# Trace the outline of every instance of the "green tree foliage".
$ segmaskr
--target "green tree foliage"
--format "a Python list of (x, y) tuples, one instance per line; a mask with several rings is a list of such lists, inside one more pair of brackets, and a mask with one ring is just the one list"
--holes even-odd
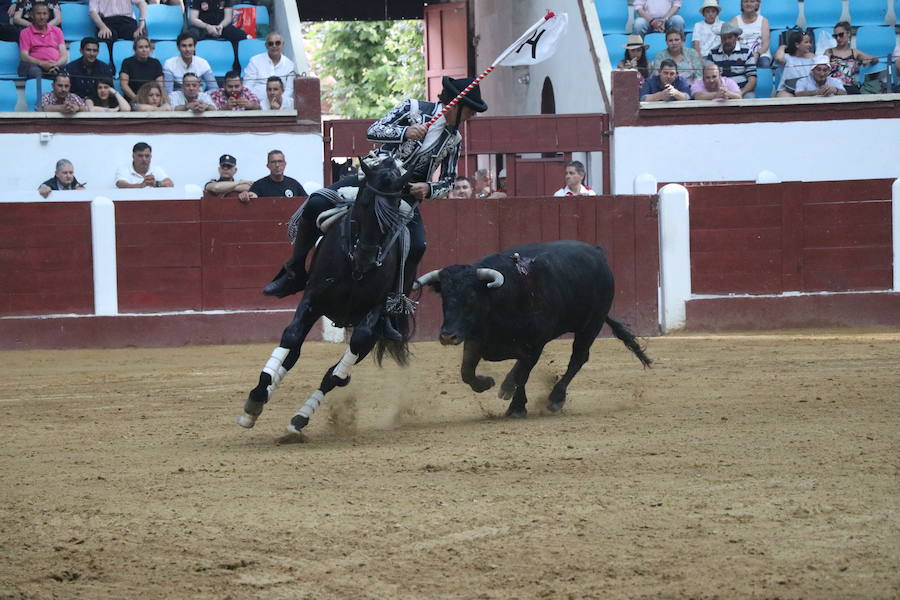
[(405, 98), (424, 96), (425, 76), (423, 46), (423, 26), (421, 21), (395, 21), (361, 22), (325, 22), (311, 25), (307, 31), (307, 38), (310, 43), (313, 68), (322, 81), (323, 94), (331, 104), (332, 112), (346, 118), (378, 118)]

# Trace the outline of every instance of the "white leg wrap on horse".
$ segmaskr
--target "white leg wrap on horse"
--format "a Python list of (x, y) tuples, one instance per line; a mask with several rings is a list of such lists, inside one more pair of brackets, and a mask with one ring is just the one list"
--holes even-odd
[(318, 408), (324, 399), (325, 395), (322, 391), (317, 389), (316, 391), (312, 393), (308, 400), (299, 409), (296, 414), (300, 414), (308, 419), (310, 419), (314, 413)]
[(286, 373), (286, 369), (281, 365), (291, 350), (281, 347), (276, 347), (268, 360), (262, 370), (270, 375), (272, 379), (272, 383), (269, 387), (270, 393), (276, 389)]
[(350, 368), (356, 363), (358, 356), (351, 351), (349, 346), (333, 371), (333, 375), (341, 379), (346, 379), (349, 375)]

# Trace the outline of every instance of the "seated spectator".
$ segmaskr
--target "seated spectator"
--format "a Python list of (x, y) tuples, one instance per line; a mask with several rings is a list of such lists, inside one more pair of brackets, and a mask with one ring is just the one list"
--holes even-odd
[(184, 5), (183, 0), (147, 0), (148, 5), (151, 4), (160, 4), (164, 5), (177, 6), (184, 12)]
[(10, 0), (0, 0), (0, 41), (7, 41), (19, 43), (19, 28), (10, 21), (15, 12), (15, 4)]
[(201, 57), (195, 56), (196, 40), (190, 32), (184, 32), (178, 36), (177, 41), (179, 56), (172, 57), (166, 60), (163, 66), (163, 72), (165, 88), (169, 94), (181, 88), (181, 81), (184, 74), (189, 72), (194, 74), (205, 83), (207, 92), (218, 89), (218, 84), (208, 62)]
[(564, 179), (565, 179), (565, 186), (554, 193), (555, 197), (580, 195), (595, 196), (596, 192), (583, 184), (586, 174), (584, 165), (579, 161), (571, 161), (566, 163)]
[[(254, 182), (247, 180), (236, 180), (235, 177), (237, 170), (235, 157), (229, 154), (225, 154), (219, 157), (219, 178), (210, 181), (205, 185), (204, 191), (208, 193), (223, 197), (233, 194), (239, 194), (249, 190)], [(242, 202), (249, 202), (249, 196), (246, 201)]]
[(712, 50), (705, 59), (718, 65), (723, 76), (731, 78), (741, 88), (742, 98), (754, 98), (757, 80), (755, 59), (749, 49), (740, 45), (739, 40), (742, 30), (730, 23), (725, 23), (720, 30), (720, 45)]
[(898, 43), (893, 52), (893, 56), (895, 67), (894, 75), (895, 77), (895, 82), (892, 88), (894, 93), (900, 93), (900, 72), (900, 43)]
[(860, 94), (859, 74), (861, 65), (870, 65), (878, 63), (879, 58), (868, 54), (851, 47), (852, 30), (850, 23), (843, 21), (835, 24), (833, 37), (836, 41), (836, 47), (826, 49), (824, 54), (830, 58), (832, 68), (831, 76), (841, 80), (845, 89), (848, 94)]
[(454, 181), (449, 197), (457, 199), (465, 199), (472, 198), (474, 194), (474, 182), (468, 177), (462, 176), (458, 176)]
[(99, 41), (91, 36), (82, 39), (80, 43), (81, 57), (71, 62), (66, 66), (66, 70), (72, 78), (72, 92), (84, 98), (89, 97), (96, 89), (98, 80), (113, 77), (113, 69), (106, 63), (97, 59), (99, 52)]
[(137, 92), (146, 82), (156, 81), (162, 84), (164, 80), (162, 65), (156, 58), (151, 57), (151, 44), (147, 36), (140, 36), (133, 41), (134, 55), (124, 59), (121, 65), (119, 76), (122, 91), (128, 101), (133, 102), (137, 100)]
[(93, 112), (130, 112), (131, 108), (129, 104), (125, 99), (115, 88), (113, 78), (104, 78), (97, 81), (95, 91), (85, 99), (86, 111)]
[(649, 32), (662, 32), (672, 29), (684, 30), (685, 24), (684, 18), (677, 14), (682, 4), (681, 0), (634, 0), (634, 8), (636, 15), (633, 26), (633, 33), (643, 37)]
[(723, 22), (718, 18), (721, 10), (718, 4), (718, 0), (705, 0), (700, 10), (704, 20), (695, 24), (692, 34), (694, 49), (700, 57), (705, 57), (716, 47), (720, 44), (720, 32)]
[(666, 59), (661, 63), (658, 75), (654, 75), (647, 79), (641, 87), (639, 94), (641, 101), (681, 101), (690, 99), (690, 86), (684, 78), (679, 75), (676, 63), (670, 59)]
[(809, 74), (809, 69), (814, 66), (815, 56), (812, 50), (812, 40), (810, 34), (797, 30), (791, 30), (787, 37), (787, 44), (780, 45), (774, 57), (774, 63), (784, 66), (780, 82), (776, 90), (776, 97), (792, 97), (794, 93), (794, 88), (797, 81)]
[(38, 104), (41, 111), (46, 112), (60, 112), (67, 115), (71, 115), (86, 110), (86, 106), (82, 98), (75, 94), (71, 93), (71, 81), (69, 76), (65, 73), (58, 73), (53, 81), (53, 90), (41, 96)]
[(47, 24), (57, 27), (61, 27), (62, 19), (62, 14), (60, 9), (58, 0), (18, 0), (15, 5), (15, 9), (12, 15), (12, 23), (20, 28), (25, 28), (33, 23), (33, 19), (32, 12), (35, 4), (41, 2), (47, 5), (50, 10), (50, 17)]
[(814, 60), (814, 64), (808, 76), (800, 79), (797, 81), (794, 95), (798, 97), (815, 96), (847, 95), (841, 80), (830, 76), (831, 70), (831, 62), (827, 56), (817, 56)]
[(182, 83), (182, 89), (171, 93), (169, 99), (174, 111), (190, 111), (196, 114), (217, 109), (208, 93), (201, 91), (201, 86), (199, 78), (194, 73), (184, 73)]
[(265, 90), (266, 92), (264, 97), (260, 98), (260, 108), (263, 110), (279, 110), (283, 109), (290, 110), (294, 109), (294, 100), (292, 95), (286, 95), (283, 81), (280, 77), (273, 75), (267, 79)]
[(692, 98), (696, 100), (718, 100), (741, 99), (742, 95), (738, 86), (732, 79), (726, 77), (722, 77), (718, 65), (708, 62), (704, 64), (703, 77), (694, 82), (691, 87)]
[(638, 84), (641, 85), (650, 74), (650, 67), (647, 60), (646, 51), (649, 45), (643, 43), (643, 39), (638, 35), (629, 35), (625, 46), (625, 54), (623, 58), (617, 65), (617, 69), (624, 70), (637, 70), (639, 79)]
[(293, 94), (293, 83), (295, 72), (295, 65), (292, 60), (283, 55), (284, 44), (282, 36), (276, 32), (270, 32), (266, 38), (266, 45), (267, 51), (251, 57), (244, 71), (245, 84), (261, 99), (271, 76), (277, 76), (281, 78), (284, 89), (290, 91), (288, 95), (292, 100)]
[(652, 74), (657, 74), (663, 61), (669, 59), (676, 63), (679, 73), (689, 84), (701, 77), (703, 61), (693, 48), (684, 48), (685, 35), (683, 30), (671, 29), (666, 31), (666, 40), (667, 48), (657, 53), (653, 60), (652, 69)]
[(286, 163), (284, 152), (278, 150), (271, 150), (267, 156), (267, 167), (270, 171), (270, 175), (255, 181), (248, 191), (242, 192), (239, 197), (242, 202), (249, 202), (251, 198), (262, 197), (299, 197), (307, 195), (302, 185), (294, 179), (284, 174)]
[[(108, 42), (111, 56), (112, 52), (112, 43), (118, 39), (132, 40), (142, 35), (147, 35), (146, 19), (147, 15), (147, 6), (145, 0), (89, 0), (89, 15), (98, 30), (97, 37)], [(139, 19), (134, 19), (133, 5), (138, 7), (140, 15)]]
[(248, 89), (244, 87), (242, 79), (239, 72), (232, 71), (226, 74), (224, 84), (224, 89), (218, 89), (209, 94), (213, 103), (218, 110), (242, 111), (247, 110), (259, 110), (260, 106), (259, 98)]
[(61, 159), (56, 162), (55, 175), (41, 184), (38, 189), (38, 193), (46, 199), (52, 191), (75, 190), (85, 189), (84, 185), (75, 179), (73, 163), (66, 159)]
[(137, 94), (136, 101), (133, 106), (133, 110), (141, 112), (168, 111), (172, 111), (173, 108), (162, 84), (156, 81), (151, 81), (142, 85)]
[(240, 72), (241, 67), (238, 57), (238, 43), (242, 40), (247, 39), (247, 35), (243, 30), (236, 27), (232, 24), (233, 18), (233, 8), (234, 0), (191, 0), (188, 16), (188, 22), (189, 32), (194, 35), (196, 41), (207, 39), (221, 39), (231, 42), (234, 54), (233, 70)]
[(739, 40), (742, 46), (750, 49), (758, 68), (771, 68), (772, 60), (770, 49), (770, 40), (771, 34), (768, 20), (759, 13), (761, 0), (741, 0), (741, 13), (733, 18), (730, 23), (742, 30)]
[(68, 53), (62, 31), (59, 27), (47, 25), (49, 18), (49, 7), (44, 3), (35, 3), (32, 9), (33, 23), (21, 31), (19, 35), (20, 59), (18, 74), (28, 79), (37, 79), (37, 92), (39, 97), (43, 95), (43, 77), (54, 78), (68, 61)]
[(133, 146), (132, 162), (118, 169), (115, 176), (115, 184), (117, 188), (169, 187), (174, 187), (173, 183), (162, 168), (157, 166), (151, 166), (152, 156), (152, 149), (147, 143), (139, 142)]
[(494, 181), (492, 173), (487, 169), (478, 169), (475, 173), (475, 198), (503, 198), (508, 196), (505, 193), (494, 188)]

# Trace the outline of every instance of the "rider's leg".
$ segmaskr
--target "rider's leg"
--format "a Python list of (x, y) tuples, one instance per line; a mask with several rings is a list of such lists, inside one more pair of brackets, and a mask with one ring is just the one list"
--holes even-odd
[(298, 222), (298, 231), (293, 247), (292, 256), (285, 264), (273, 280), (263, 290), (263, 294), (281, 298), (298, 292), (305, 288), (308, 276), (305, 265), (307, 255), (314, 246), (321, 234), (316, 224), (317, 217), (324, 211), (334, 206), (324, 195), (314, 193), (307, 199)]
[[(416, 207), (413, 219), (407, 225), (410, 235), (410, 249), (406, 260), (404, 272), (404, 286), (403, 293), (408, 295), (415, 277), (417, 267), (423, 256), (426, 248), (425, 231), (421, 215)], [(383, 337), (395, 341), (402, 341), (402, 336), (393, 325), (388, 315), (383, 315), (379, 322)]]

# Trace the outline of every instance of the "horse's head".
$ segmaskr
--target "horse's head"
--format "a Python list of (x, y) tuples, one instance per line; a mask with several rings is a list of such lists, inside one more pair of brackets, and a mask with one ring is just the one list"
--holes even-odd
[(374, 165), (367, 164), (366, 160), (360, 160), (360, 164), (365, 176), (353, 208), (352, 219), (356, 223), (358, 234), (352, 256), (354, 265), (353, 272), (355, 278), (359, 279), (366, 273), (379, 266), (384, 244), (389, 242), (393, 233), (401, 223), (399, 209), (400, 200), (406, 186), (412, 176), (412, 172), (403, 172), (398, 162), (388, 155)]

